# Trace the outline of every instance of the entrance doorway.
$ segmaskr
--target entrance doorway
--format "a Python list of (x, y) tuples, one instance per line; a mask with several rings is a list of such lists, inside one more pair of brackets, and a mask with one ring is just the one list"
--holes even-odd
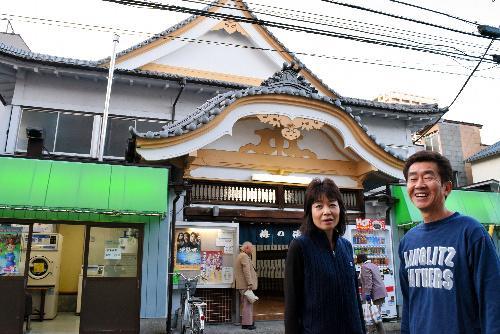
[(254, 315), (256, 320), (280, 320), (284, 319), (284, 279), (286, 258), (289, 244), (297, 235), (300, 224), (246, 224), (240, 223), (240, 243), (247, 241), (252, 242), (255, 246), (255, 263), (258, 280), (258, 289), (256, 292), (260, 300), (254, 304)]
[(82, 295), (80, 319), (80, 333), (139, 333), (140, 325), (139, 315), (140, 309), (140, 266), (141, 260), (140, 256), (142, 247), (140, 243), (142, 231), (137, 228), (87, 226), (86, 231), (84, 265), (82, 281)]

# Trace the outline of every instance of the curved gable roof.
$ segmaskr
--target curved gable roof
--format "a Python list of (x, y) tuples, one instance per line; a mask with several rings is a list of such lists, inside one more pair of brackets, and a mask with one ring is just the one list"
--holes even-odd
[(260, 87), (251, 87), (240, 90), (226, 92), (209, 100), (185, 118), (172, 124), (164, 126), (162, 131), (141, 133), (133, 128), (129, 129), (138, 140), (138, 146), (145, 150), (149, 147), (161, 147), (171, 142), (180, 142), (176, 137), (194, 136), (205, 128), (209, 128), (218, 122), (219, 115), (227, 108), (237, 104), (245, 99), (256, 98), (263, 100), (267, 96), (288, 96), (309, 99), (302, 104), (306, 106), (311, 105), (313, 101), (326, 103), (335, 109), (348, 116), (346, 120), (351, 119), (350, 123), (355, 125), (359, 133), (385, 152), (399, 161), (404, 161), (405, 157), (379, 141), (376, 136), (369, 132), (367, 127), (361, 123), (361, 118), (353, 114), (349, 106), (344, 107), (341, 100), (319, 95), (316, 89), (309, 84), (304, 78), (299, 75), (300, 65), (294, 63), (283, 65), (283, 69), (275, 73), (272, 77), (264, 81)]

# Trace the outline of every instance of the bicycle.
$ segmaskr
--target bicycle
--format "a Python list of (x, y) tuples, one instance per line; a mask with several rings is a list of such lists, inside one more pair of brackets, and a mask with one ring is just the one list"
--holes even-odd
[(205, 316), (202, 307), (207, 305), (201, 298), (193, 297), (196, 287), (198, 278), (206, 279), (201, 274), (191, 277), (186, 277), (181, 273), (177, 272), (171, 274), (179, 276), (184, 280), (184, 292), (181, 296), (181, 313), (180, 317), (181, 325), (181, 334), (203, 334), (204, 330)]

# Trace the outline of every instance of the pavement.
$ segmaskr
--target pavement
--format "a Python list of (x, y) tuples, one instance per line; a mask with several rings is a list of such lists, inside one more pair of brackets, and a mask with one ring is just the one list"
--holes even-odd
[[(284, 333), (284, 325), (283, 321), (256, 321), (256, 330), (246, 330), (242, 329), (240, 324), (206, 324), (204, 334), (280, 334)], [(166, 333), (165, 328), (165, 319), (141, 319), (141, 334), (155, 334)], [(400, 334), (400, 322), (384, 322), (384, 327), (387, 334)], [(179, 334), (179, 331), (175, 330), (172, 333)]]

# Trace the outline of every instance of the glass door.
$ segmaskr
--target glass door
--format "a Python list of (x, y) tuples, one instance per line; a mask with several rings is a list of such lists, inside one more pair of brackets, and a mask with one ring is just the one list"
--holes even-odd
[(142, 237), (142, 229), (135, 227), (101, 227), (87, 226), (86, 235), (83, 280), (83, 287), (80, 326), (80, 333), (139, 333), (140, 291), (140, 280)]

